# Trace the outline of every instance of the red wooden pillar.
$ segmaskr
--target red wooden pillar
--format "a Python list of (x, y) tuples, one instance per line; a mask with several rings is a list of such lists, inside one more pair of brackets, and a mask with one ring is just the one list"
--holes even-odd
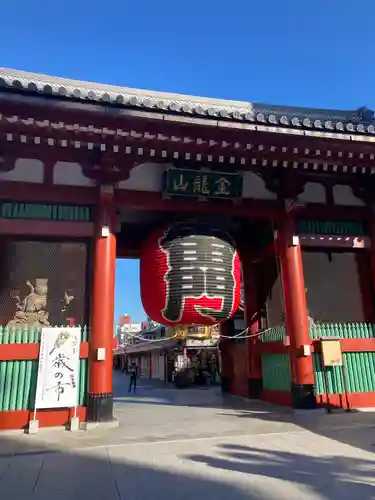
[(311, 342), (309, 333), (308, 314), (303, 269), (301, 250), (298, 237), (294, 236), (294, 220), (287, 216), (279, 229), (277, 245), (280, 260), (284, 297), (285, 314), (287, 335), (290, 339), (290, 356), (292, 377), (291, 392), (294, 408), (309, 409), (316, 407), (313, 365), (311, 353), (304, 352), (304, 346), (309, 346), (311, 351)]
[(262, 374), (260, 342), (260, 336), (255, 336), (259, 331), (259, 313), (257, 289), (258, 284), (257, 279), (255, 266), (252, 262), (252, 255), (248, 249), (241, 254), (244, 290), (244, 307), (245, 323), (250, 336), (247, 341), (248, 353), (248, 397), (256, 399), (261, 398), (262, 390)]
[(89, 381), (88, 404), (88, 421), (113, 421), (112, 367), (112, 352), (114, 321), (114, 296), (116, 253), (116, 237), (115, 233), (116, 213), (112, 190), (101, 190), (98, 208), (96, 230), (94, 242), (94, 260), (92, 282), (91, 327), (89, 355)]

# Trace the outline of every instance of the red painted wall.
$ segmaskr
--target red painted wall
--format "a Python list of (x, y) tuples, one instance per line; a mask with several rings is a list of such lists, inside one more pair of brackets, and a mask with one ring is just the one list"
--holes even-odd
[(233, 377), (230, 384), (230, 390), (232, 394), (243, 397), (248, 397), (248, 354), (247, 343), (244, 339), (244, 341), (230, 341), (230, 354), (232, 358), (233, 368)]

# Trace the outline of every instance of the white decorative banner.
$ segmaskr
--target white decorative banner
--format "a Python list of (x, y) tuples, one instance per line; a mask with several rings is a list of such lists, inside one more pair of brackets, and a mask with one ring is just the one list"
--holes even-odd
[(80, 350), (81, 330), (79, 327), (47, 327), (42, 329), (40, 347), (39, 361), (35, 405), (35, 409), (66, 408), (71, 408), (78, 405), (78, 395)]

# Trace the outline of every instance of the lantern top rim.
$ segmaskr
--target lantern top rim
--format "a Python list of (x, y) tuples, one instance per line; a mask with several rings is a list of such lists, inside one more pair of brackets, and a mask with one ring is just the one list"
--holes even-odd
[(235, 242), (230, 233), (226, 230), (217, 226), (214, 226), (204, 221), (194, 222), (187, 221), (185, 222), (178, 222), (165, 226), (162, 234), (160, 238), (164, 243), (176, 237), (204, 236), (222, 240), (228, 243), (234, 248), (236, 248)]

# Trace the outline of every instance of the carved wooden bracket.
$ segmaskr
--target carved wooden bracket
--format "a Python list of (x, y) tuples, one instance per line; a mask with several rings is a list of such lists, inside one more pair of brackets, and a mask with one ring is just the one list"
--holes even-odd
[(131, 171), (138, 163), (132, 159), (117, 158), (117, 155), (106, 152), (99, 152), (95, 151), (90, 155), (87, 162), (81, 164), (82, 171), (85, 176), (95, 181), (99, 185), (104, 185), (117, 184), (117, 183), (128, 179)]
[(303, 192), (306, 181), (299, 176), (294, 172), (289, 171), (291, 170), (276, 170), (262, 174), (267, 189), (277, 194), (278, 198), (282, 200), (289, 199), (297, 199), (299, 195)]
[(351, 186), (353, 191), (354, 196), (360, 199), (367, 204), (374, 205), (375, 201), (375, 175), (372, 175), (368, 177), (362, 177), (364, 178), (359, 177), (355, 181)]
[(15, 163), (17, 159), (17, 155), (10, 154), (8, 153), (3, 153), (0, 149), (0, 171), (3, 172), (7, 172), (12, 171), (15, 167)]
[(288, 198), (284, 199), (284, 205), (285, 213), (288, 214), (292, 214), (294, 217), (296, 210), (300, 211), (301, 209), (305, 208), (305, 204), (303, 202), (299, 202), (298, 199), (294, 198)]

